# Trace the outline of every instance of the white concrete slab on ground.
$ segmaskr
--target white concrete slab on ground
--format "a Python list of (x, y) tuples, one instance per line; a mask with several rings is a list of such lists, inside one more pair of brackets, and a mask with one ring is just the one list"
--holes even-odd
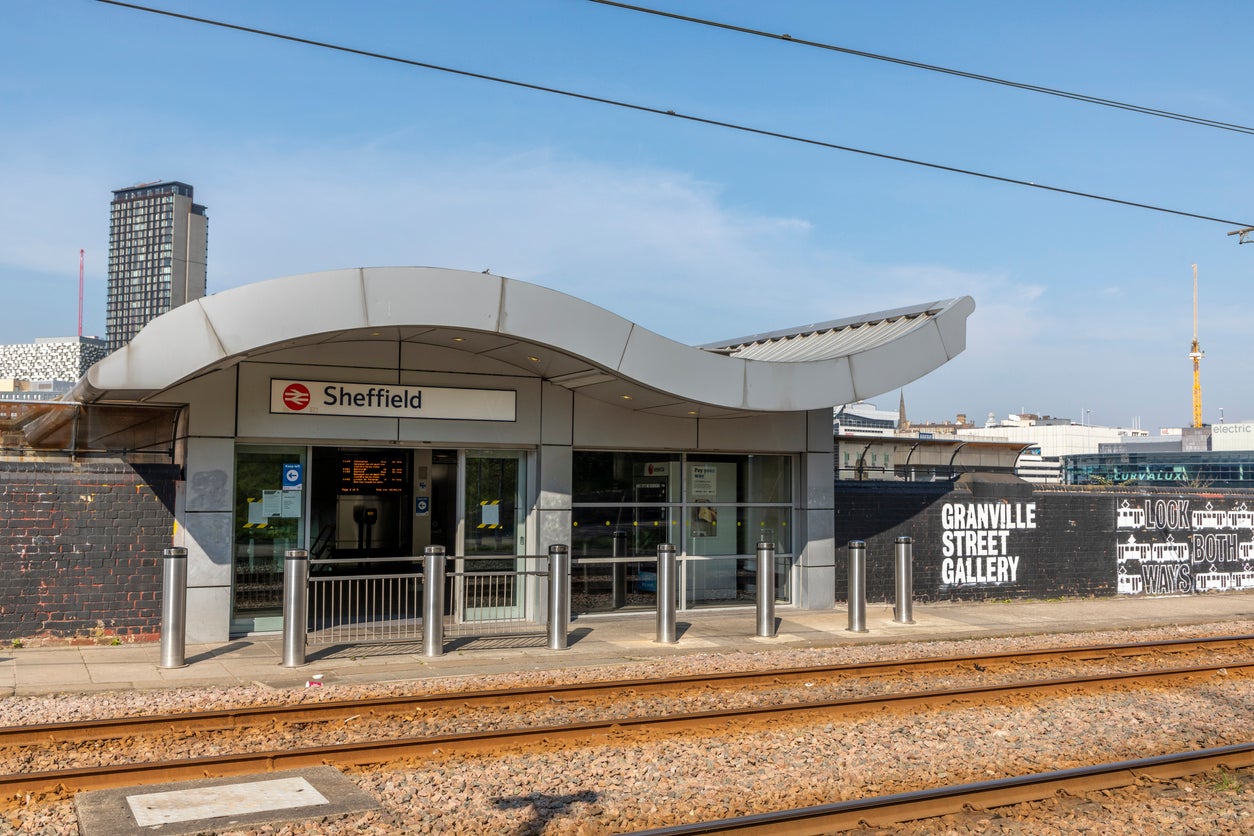
[(87, 792), (79, 793), (75, 799), (82, 836), (119, 836), (143, 831), (172, 836), (246, 827), (266, 823), (339, 815), (376, 809), (379, 803), (336, 769), (325, 766), (299, 770)]
[(219, 785), (183, 790), (167, 790), (128, 796), (127, 804), (138, 825), (144, 827), (203, 819), (208, 819), (329, 804), (328, 799), (320, 793), (303, 777), (297, 777), (262, 781)]

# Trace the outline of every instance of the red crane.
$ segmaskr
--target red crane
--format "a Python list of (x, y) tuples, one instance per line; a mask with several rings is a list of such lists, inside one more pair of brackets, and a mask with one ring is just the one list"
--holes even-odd
[(84, 289), (84, 250), (80, 248), (79, 280), (78, 289), (78, 337), (83, 337), (83, 311)]

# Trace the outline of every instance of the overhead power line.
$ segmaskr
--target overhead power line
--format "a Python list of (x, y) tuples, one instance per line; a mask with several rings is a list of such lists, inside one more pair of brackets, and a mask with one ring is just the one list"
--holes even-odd
[(1254, 135), (1254, 127), (1231, 123), (1154, 108), (1086, 94), (1073, 92), (889, 56), (796, 37), (790, 34), (774, 33), (743, 26), (725, 23), (612, 0), (587, 0), (593, 3), (656, 16), (810, 47), (1003, 86), (1108, 107), (1229, 131)]
[(835, 150), (993, 181), (1184, 217), (1241, 227), (1254, 225), (1246, 222), (1221, 218), (1007, 177), (848, 146), (761, 128), (757, 128), (694, 115), (678, 113), (672, 110), (632, 103), (425, 62), (195, 16), (114, 0), (96, 0), (105, 4), (212, 26), (435, 71), (641, 112), (654, 114), (706, 125), (828, 149)]

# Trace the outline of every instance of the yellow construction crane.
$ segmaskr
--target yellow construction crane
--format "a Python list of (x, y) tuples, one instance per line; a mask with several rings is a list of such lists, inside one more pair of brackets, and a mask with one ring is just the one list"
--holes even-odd
[(1200, 381), (1200, 361), (1205, 355), (1200, 349), (1198, 337), (1198, 290), (1197, 265), (1193, 263), (1193, 337), (1191, 349), (1189, 356), (1192, 360), (1193, 368), (1193, 385), (1192, 394), (1193, 416), (1193, 427), (1198, 428), (1203, 427), (1202, 408), (1202, 391)]

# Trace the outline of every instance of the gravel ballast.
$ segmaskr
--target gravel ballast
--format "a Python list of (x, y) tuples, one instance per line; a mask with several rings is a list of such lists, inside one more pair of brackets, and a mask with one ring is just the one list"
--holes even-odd
[[(602, 834), (814, 804), (1243, 742), (1254, 697), (1254, 681), (1222, 672), (1189, 686), (1070, 695), (1043, 701), (862, 717), (852, 721), (803, 723), (783, 721), (758, 726), (670, 736), (627, 733), (605, 745), (515, 751), (504, 755), (441, 755), (427, 761), (348, 771), (349, 777), (383, 804), (382, 811), (329, 820), (313, 819), (226, 833), (269, 834), (401, 833)], [(41, 722), (321, 700), (584, 681), (840, 663), (1248, 633), (1254, 623), (1246, 621), (1178, 628), (938, 642), (679, 656), (626, 665), (476, 678), (450, 678), (401, 683), (275, 690), (261, 686), (5, 698), (0, 703), (0, 723)], [(1048, 801), (863, 832), (942, 833), (1241, 833), (1254, 829), (1254, 790), (1247, 770), (1111, 791), (1103, 796)], [(71, 834), (78, 830), (72, 801), (31, 801), (9, 806), (0, 822), (0, 833)]]

